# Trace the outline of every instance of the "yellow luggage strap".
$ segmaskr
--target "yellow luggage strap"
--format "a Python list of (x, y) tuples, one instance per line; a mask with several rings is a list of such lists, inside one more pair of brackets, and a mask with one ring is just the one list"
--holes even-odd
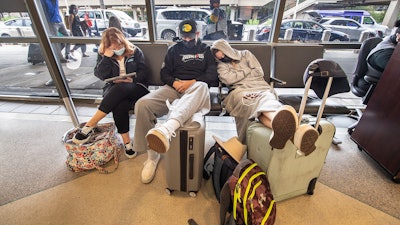
[(264, 225), (266, 222), (270, 214), (275, 203), (275, 200), (272, 200), (270, 203), (269, 207), (261, 223), (261, 225)]
[[(241, 191), (240, 184), (244, 178), (249, 172), (252, 169), (258, 164), (254, 163), (251, 165), (242, 173), (235, 186), (234, 194), (233, 209), (233, 214), (235, 221), (237, 218), (236, 206), (238, 201), (241, 203), (242, 202), (241, 197)], [(246, 222), (247, 224), (247, 221)]]
[[(248, 195), (250, 190), (252, 181), (256, 178), (261, 175), (265, 175), (266, 173), (262, 171), (263, 172), (259, 172), (251, 176), (248, 182), (243, 200), (244, 218), (245, 223), (247, 224), (248, 218), (248, 213), (246, 205), (248, 199)], [(255, 193), (255, 189), (260, 185), (261, 185), (262, 181), (260, 181), (255, 185), (253, 187), (253, 193)], [(255, 195), (253, 194), (252, 194), (253, 196)]]

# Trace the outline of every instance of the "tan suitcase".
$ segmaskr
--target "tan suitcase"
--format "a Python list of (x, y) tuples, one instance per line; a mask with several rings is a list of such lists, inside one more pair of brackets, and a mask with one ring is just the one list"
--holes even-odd
[(283, 149), (273, 149), (269, 144), (269, 140), (272, 130), (257, 122), (252, 122), (249, 126), (246, 134), (248, 150), (248, 158), (251, 158), (263, 168), (267, 173), (274, 199), (278, 201), (307, 193), (312, 195), (317, 180), (323, 167), (328, 151), (332, 143), (335, 131), (335, 126), (331, 123), (325, 120), (321, 120), (327, 97), (334, 94), (345, 92), (349, 90), (349, 85), (345, 74), (337, 63), (327, 60), (319, 59), (312, 62), (306, 70), (304, 77), (305, 83), (305, 89), (299, 111), (299, 120), (300, 122), (304, 112), (309, 90), (311, 87), (322, 100), (314, 125), (318, 130), (320, 135), (316, 142), (316, 149), (308, 155), (301, 154), (291, 140), (288, 141)]
[(319, 176), (322, 169), (329, 149), (331, 145), (335, 130), (334, 125), (324, 119), (320, 123), (320, 135), (316, 143), (316, 149), (307, 156), (300, 156), (297, 152), (296, 146), (289, 140), (284, 149), (272, 149), (268, 141), (271, 134), (272, 130), (257, 122), (252, 122), (247, 131), (248, 158), (252, 159), (264, 169), (267, 173), (274, 199), (278, 201), (304, 194), (313, 194), (316, 181)]

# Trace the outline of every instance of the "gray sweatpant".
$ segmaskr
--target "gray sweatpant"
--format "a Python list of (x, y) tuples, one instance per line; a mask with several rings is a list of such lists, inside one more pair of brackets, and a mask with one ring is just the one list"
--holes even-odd
[[(174, 109), (170, 113), (168, 119), (175, 119), (182, 125), (196, 113), (199, 112), (205, 115), (210, 111), (211, 106), (208, 86), (206, 83), (197, 81), (188, 89), (182, 94), (178, 92), (173, 88), (171, 86), (165, 85), (156, 90), (149, 93), (138, 100), (135, 105), (135, 110), (136, 122), (133, 143), (133, 149), (136, 151), (144, 151), (148, 149), (146, 139), (145, 141), (145, 136), (149, 130), (153, 128), (157, 122), (157, 118), (168, 114), (169, 110), (166, 104), (166, 100), (172, 103), (172, 102), (178, 99), (180, 100), (174, 105)], [(149, 159), (154, 159), (155, 152), (151, 150), (148, 151)]]

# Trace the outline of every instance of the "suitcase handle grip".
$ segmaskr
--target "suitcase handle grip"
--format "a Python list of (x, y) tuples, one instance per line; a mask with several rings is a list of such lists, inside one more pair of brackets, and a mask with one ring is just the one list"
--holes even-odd
[(189, 157), (189, 166), (190, 164), (189, 173), (189, 179), (192, 179), (190, 180), (194, 179), (194, 154), (190, 154)]

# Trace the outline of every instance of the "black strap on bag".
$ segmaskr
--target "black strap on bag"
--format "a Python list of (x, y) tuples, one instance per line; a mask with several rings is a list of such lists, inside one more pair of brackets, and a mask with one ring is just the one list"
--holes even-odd
[(207, 180), (212, 176), (214, 162), (212, 161), (208, 162), (211, 157), (212, 156), (214, 155), (216, 148), (217, 150), (219, 145), (216, 142), (208, 151), (205, 156), (204, 158), (203, 173), (203, 178)]
[(227, 216), (232, 210), (231, 191), (229, 185), (229, 181), (227, 181), (223, 186), (223, 187), (220, 193), (220, 225), (234, 225), (235, 223), (233, 219), (233, 217), (231, 214), (227, 219)]
[[(220, 201), (220, 193), (223, 186), (232, 174), (235, 168), (238, 163), (216, 142), (210, 149), (207, 153), (204, 160), (203, 174), (203, 178), (207, 180), (211, 177), (212, 178), (214, 190), (217, 200)], [(208, 162), (212, 155), (214, 155), (214, 160), (210, 160), (210, 162)]]

